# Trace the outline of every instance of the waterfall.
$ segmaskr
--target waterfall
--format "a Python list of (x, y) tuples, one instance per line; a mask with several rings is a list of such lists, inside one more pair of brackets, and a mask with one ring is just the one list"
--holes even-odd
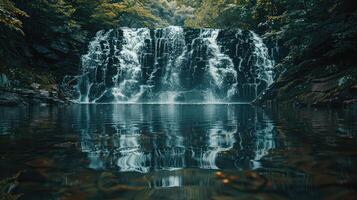
[[(161, 93), (158, 100), (161, 102), (174, 102), (176, 97), (177, 93), (176, 91), (181, 90), (180, 72), (182, 67), (184, 58), (187, 51), (185, 37), (183, 28), (179, 27), (172, 26), (162, 29), (156, 30), (155, 33), (155, 68), (153, 75), (158, 79), (162, 78), (158, 85), (161, 91)], [(155, 84), (155, 82), (152, 83)]]
[(77, 94), (77, 101), (81, 103), (98, 103), (149, 102), (164, 103), (187, 102), (251, 102), (262, 91), (273, 82), (272, 73), (274, 62), (269, 55), (269, 51), (259, 36), (253, 32), (238, 29), (230, 30), (208, 29), (186, 29), (181, 27), (171, 26), (170, 27), (152, 30), (145, 28), (134, 29), (130, 28), (122, 28), (106, 31), (100, 31), (89, 45), (88, 53), (82, 56), (81, 74), (76, 88)]
[[(217, 42), (217, 39), (219, 34), (219, 30), (205, 30), (202, 34), (203, 36), (208, 35), (207, 42), (208, 49), (212, 55), (208, 62), (209, 64), (209, 76), (212, 80), (211, 82), (213, 83), (212, 87), (218, 90), (223, 90), (227, 93), (223, 95), (230, 99), (236, 92), (235, 87), (237, 86), (238, 82), (237, 72), (235, 71), (234, 66), (233, 60), (228, 56), (222, 53), (220, 47)], [(228, 86), (229, 87), (226, 91), (224, 88), (225, 82), (232, 81)]]
[(108, 50), (108, 45), (107, 40), (111, 31), (106, 32), (104, 31), (99, 31), (96, 35), (95, 39), (90, 43), (88, 49), (89, 49), (87, 54), (82, 56), (81, 63), (82, 68), (81, 71), (82, 75), (77, 86), (79, 93), (79, 101), (88, 103), (90, 94), (93, 84), (92, 80), (90, 76), (94, 73), (95, 78), (96, 77), (98, 70), (106, 70), (106, 68), (100, 68), (97, 66), (105, 66), (106, 58), (109, 53)]
[(141, 65), (144, 54), (143, 53), (145, 45), (145, 41), (150, 39), (150, 31), (147, 29), (133, 29), (123, 28), (123, 44), (122, 49), (117, 57), (119, 61), (120, 65), (117, 70), (117, 74), (113, 78), (115, 85), (112, 89), (112, 93), (115, 98), (115, 102), (126, 101), (133, 99), (132, 98), (136, 99), (137, 96), (142, 92), (142, 88), (140, 82), (142, 76), (142, 72)]

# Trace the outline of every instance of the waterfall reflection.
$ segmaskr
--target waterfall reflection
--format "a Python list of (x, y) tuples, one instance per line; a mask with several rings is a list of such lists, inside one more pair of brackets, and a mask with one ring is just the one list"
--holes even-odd
[[(44, 197), (41, 191), (61, 191), (54, 199), (69, 199), (68, 194), (73, 194), (72, 199), (79, 199), (75, 190), (95, 198), (99, 195), (105, 195), (109, 198), (154, 199), (224, 199), (237, 198), (252, 199), (263, 196), (272, 199), (317, 199), (331, 196), (331, 194), (351, 194), (351, 187), (356, 186), (356, 135), (357, 131), (356, 110), (315, 109), (291, 108), (262, 111), (248, 105), (70, 105), (68, 106), (50, 106), (4, 107), (0, 108), (0, 167), (3, 178), (22, 170), (19, 188), (26, 194), (27, 199), (49, 199), (53, 197)], [(221, 184), (228, 180), (229, 184)]]
[[(274, 127), (272, 123), (262, 111), (249, 106), (227, 105), (89, 105), (80, 107), (79, 115), (81, 135), (81, 151), (87, 153), (90, 162), (89, 167), (95, 169), (104, 169), (113, 168), (123, 172), (136, 172), (145, 173), (165, 170), (169, 171), (187, 168), (212, 169), (244, 168), (249, 169), (262, 167), (260, 161), (271, 149), (275, 148), (274, 133)], [(161, 185), (167, 187), (174, 186), (183, 181), (178, 177), (164, 177), (161, 181)]]
[(216, 125), (208, 130), (208, 135), (207, 133), (208, 138), (206, 141), (207, 148), (200, 149), (199, 155), (195, 155), (197, 154), (197, 152), (193, 152), (193, 158), (198, 161), (199, 165), (199, 168), (208, 169), (219, 169), (216, 165), (216, 160), (219, 153), (231, 150), (233, 147), (236, 141), (234, 137), (235, 133), (237, 133), (237, 129), (235, 128), (231, 131), (224, 130), (224, 128), (222, 123), (221, 121)]

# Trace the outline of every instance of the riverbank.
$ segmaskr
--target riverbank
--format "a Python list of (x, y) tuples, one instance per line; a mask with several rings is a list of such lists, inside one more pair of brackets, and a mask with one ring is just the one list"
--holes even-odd
[(54, 94), (49, 92), (45, 90), (35, 90), (27, 89), (13, 88), (8, 90), (6, 89), (0, 89), (0, 106), (16, 106), (20, 105), (37, 104), (64, 104), (69, 103), (69, 101), (65, 99), (54, 96)]
[(53, 74), (49, 71), (43, 70), (42, 71), (31, 68), (4, 68), (0, 73), (0, 106), (11, 106), (28, 105), (51, 104), (62, 104), (69, 103), (70, 98), (65, 95), (60, 89), (60, 85)]

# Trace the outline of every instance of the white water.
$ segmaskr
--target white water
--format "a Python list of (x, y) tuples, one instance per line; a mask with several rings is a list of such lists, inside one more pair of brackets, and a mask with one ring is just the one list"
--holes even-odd
[(234, 65), (232, 59), (228, 56), (222, 53), (220, 47), (217, 42), (218, 35), (220, 30), (216, 29), (208, 29), (201, 32), (202, 37), (206, 38), (205, 41), (207, 44), (209, 53), (214, 56), (209, 59), (208, 65), (209, 63), (209, 76), (207, 76), (213, 80), (211, 82), (215, 88), (219, 90), (223, 90), (224, 82), (228, 80), (229, 78), (233, 79), (228, 90), (227, 89), (226, 98), (229, 99), (237, 92), (236, 87), (238, 83), (237, 71), (234, 69)]
[(90, 102), (89, 97), (89, 93), (91, 88), (93, 84), (88, 78), (89, 77), (85, 75), (89, 73), (88, 71), (94, 69), (95, 71), (100, 70), (106, 71), (105, 70), (107, 69), (103, 68), (98, 68), (98, 66), (104, 65), (107, 61), (104, 57), (108, 55), (109, 55), (108, 47), (108, 43), (104, 43), (104, 49), (100, 44), (100, 43), (107, 40), (111, 31), (109, 31), (105, 33), (105, 31), (99, 31), (96, 35), (95, 39), (91, 42), (90, 43), (88, 49), (88, 53), (82, 56), (81, 61), (81, 69), (82, 77), (78, 85), (78, 91), (81, 84), (87, 85), (86, 86), (86, 90), (83, 92), (79, 92), (80, 95), (78, 100), (79, 102), (88, 103)]
[[(240, 39), (246, 35), (238, 29), (234, 39), (240, 42), (251, 42), (251, 49), (247, 49), (250, 55), (248, 61), (253, 60), (250, 66), (243, 70), (242, 65), (245, 58), (238, 54), (239, 45), (235, 45), (235, 52), (231, 55), (226, 54), (227, 47), (220, 45), (219, 37), (222, 30), (216, 29), (201, 29), (195, 39), (189, 37), (196, 34), (193, 30), (187, 31), (180, 27), (172, 27), (151, 31), (146, 28), (135, 29), (127, 28), (122, 28), (118, 30), (102, 31), (98, 32), (94, 40), (90, 43), (88, 53), (82, 57), (81, 76), (77, 87), (78, 95), (78, 103), (133, 103), (137, 102), (168, 103), (186, 102), (195, 103), (215, 103), (245, 101), (254, 99), (261, 90), (262, 84), (269, 85), (273, 83), (272, 72), (274, 62), (269, 56), (269, 52), (262, 39), (253, 32), (248, 32), (250, 41)], [(235, 57), (241, 58), (238, 64), (234, 62)]]
[(255, 33), (251, 31), (254, 47), (255, 45), (254, 55), (259, 59), (256, 59), (256, 64), (254, 65), (258, 66), (258, 78), (265, 81), (270, 85), (273, 83), (273, 77), (272, 72), (274, 64), (274, 61), (270, 58), (268, 49), (261, 38)]
[(137, 95), (141, 93), (143, 89), (140, 84), (140, 80), (142, 75), (141, 65), (142, 59), (142, 51), (145, 44), (145, 40), (150, 40), (150, 33), (149, 29), (144, 28), (140, 29), (135, 29), (123, 28), (123, 33), (124, 43), (121, 51), (118, 57), (121, 65), (118, 68), (118, 73), (113, 77), (113, 81), (117, 84), (112, 88), (112, 93), (115, 98), (116, 102), (128, 101), (132, 101), (137, 99)]

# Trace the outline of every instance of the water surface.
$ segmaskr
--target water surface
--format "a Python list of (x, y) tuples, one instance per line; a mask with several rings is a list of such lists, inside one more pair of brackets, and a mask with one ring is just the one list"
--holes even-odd
[(108, 105), (75, 105), (60, 107), (36, 107), (0, 108), (0, 178), (10, 177), (20, 171), (19, 184), (13, 192), (24, 194), (21, 199), (170, 199), (352, 199), (356, 195), (357, 165), (356, 110), (331, 110), (297, 109), (264, 110), (247, 105)]

